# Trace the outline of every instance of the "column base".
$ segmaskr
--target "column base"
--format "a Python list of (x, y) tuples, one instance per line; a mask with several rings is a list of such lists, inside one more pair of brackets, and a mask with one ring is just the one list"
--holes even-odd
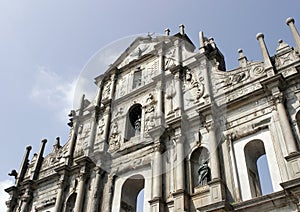
[(153, 199), (149, 201), (151, 210), (151, 212), (164, 212), (164, 205), (162, 199), (158, 197), (157, 197), (153, 198)]
[(185, 190), (178, 190), (171, 195), (173, 195), (174, 203), (174, 211), (186, 211), (187, 209), (187, 202), (188, 204), (186, 194), (184, 191)]

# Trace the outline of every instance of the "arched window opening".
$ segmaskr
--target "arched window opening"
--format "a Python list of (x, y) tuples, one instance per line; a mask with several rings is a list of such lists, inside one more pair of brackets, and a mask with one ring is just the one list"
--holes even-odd
[(128, 141), (131, 137), (133, 137), (139, 135), (141, 131), (141, 122), (142, 110), (142, 106), (139, 104), (134, 104), (130, 109), (128, 113), (127, 122), (127, 132), (126, 137)]
[(265, 195), (273, 192), (272, 183), (270, 174), (269, 169), (268, 162), (265, 154), (258, 158), (257, 162), (257, 166), (259, 178), (259, 181), (264, 183), (261, 183), (261, 189), (262, 195)]
[(144, 189), (142, 189), (139, 193), (137, 197), (137, 202), (136, 209), (137, 207), (137, 212), (143, 212), (144, 202)]
[(145, 181), (142, 175), (134, 175), (125, 181), (122, 187), (120, 211), (123, 212), (133, 212), (138, 211), (136, 210), (144, 205), (140, 205), (140, 199), (142, 195), (141, 192), (144, 188)]
[(74, 193), (70, 195), (66, 203), (66, 210), (64, 211), (68, 212), (72, 212), (74, 211), (75, 203), (77, 195), (78, 194)]
[(209, 152), (206, 148), (202, 147), (201, 147), (199, 148), (198, 148), (192, 153), (190, 162), (191, 162), (192, 179), (192, 183), (193, 187), (201, 186), (206, 185), (210, 180), (211, 182), (211, 174), (209, 166)]
[[(263, 142), (260, 140), (255, 140), (248, 142), (244, 149), (245, 156), (247, 169), (250, 188), (252, 198), (260, 196), (264, 194), (262, 191), (262, 184), (265, 184), (265, 180), (270, 180), (268, 179), (261, 178), (267, 173), (270, 177), (270, 174), (268, 166), (260, 167), (260, 164), (258, 167), (258, 160), (260, 157), (265, 155), (265, 150)], [(257, 168), (263, 168), (263, 171), (260, 169)], [(261, 159), (264, 160), (264, 157)]]

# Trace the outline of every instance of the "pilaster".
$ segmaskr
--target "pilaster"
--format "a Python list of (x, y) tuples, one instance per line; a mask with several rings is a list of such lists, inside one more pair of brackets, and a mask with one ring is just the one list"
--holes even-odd
[(162, 196), (162, 155), (163, 147), (161, 143), (159, 142), (157, 142), (154, 146), (154, 150), (153, 155), (154, 153), (154, 158), (152, 162), (153, 177), (153, 181), (152, 188), (153, 188), (152, 193), (152, 198), (149, 202), (151, 206), (151, 211), (158, 212), (163, 211)]

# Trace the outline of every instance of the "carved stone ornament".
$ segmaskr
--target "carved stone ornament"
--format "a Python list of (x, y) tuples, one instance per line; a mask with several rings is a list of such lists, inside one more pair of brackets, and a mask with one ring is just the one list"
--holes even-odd
[(109, 144), (109, 149), (114, 150), (115, 150), (119, 149), (120, 145), (120, 137), (119, 133), (118, 126), (117, 122), (114, 122), (112, 126), (112, 131)]
[(204, 92), (204, 84), (200, 81), (204, 80), (202, 78), (198, 79), (192, 74), (190, 70), (187, 70), (185, 77), (185, 92), (187, 92), (189, 93), (191, 97), (188, 96), (185, 98), (189, 101), (193, 101), (195, 103), (199, 102), (199, 99), (203, 96)]
[(173, 103), (173, 98), (175, 97), (176, 93), (176, 91), (174, 87), (173, 82), (171, 82), (167, 88), (166, 93), (166, 97), (168, 101), (169, 105), (169, 110), (168, 115), (172, 114), (174, 112)]
[(175, 57), (175, 53), (176, 49), (173, 49), (166, 54), (165, 65), (165, 69), (168, 70), (166, 69), (171, 69), (171, 68), (176, 66), (175, 61), (176, 61)]
[(265, 71), (263, 67), (261, 66), (258, 66), (254, 67), (251, 73), (252, 73), (253, 77), (256, 77), (263, 74)]
[(111, 82), (109, 79), (109, 82), (108, 80), (104, 86), (102, 95), (102, 99), (104, 100), (109, 98), (111, 90)]
[(101, 118), (98, 123), (97, 134), (97, 139), (102, 139), (104, 135), (104, 128), (105, 130), (104, 126), (105, 128), (104, 118)]

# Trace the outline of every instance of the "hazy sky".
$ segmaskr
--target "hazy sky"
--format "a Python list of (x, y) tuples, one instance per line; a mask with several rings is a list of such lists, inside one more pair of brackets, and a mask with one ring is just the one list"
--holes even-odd
[[(206, 37), (214, 37), (217, 45), (224, 54), (228, 70), (235, 68), (238, 63), (237, 49), (242, 48), (248, 60), (262, 60), (261, 52), (255, 36), (259, 32), (264, 33), (267, 46), (271, 55), (274, 54), (278, 43), (278, 39), (282, 39), (290, 45), (295, 46), (294, 42), (289, 29), (285, 22), (287, 17), (294, 17), (300, 31), (300, 1), (261, 1), (257, 0), (245, 1), (222, 0), (216, 1), (193, 0), (189, 1), (160, 1), (156, 0), (150, 1), (133, 0), (121, 1), (78, 1), (70, 0), (58, 1), (54, 0), (50, 1), (28, 1), (0, 0), (0, 59), (1, 75), (0, 79), (1, 117), (0, 127), (2, 148), (0, 150), (0, 211), (4, 211), (4, 201), (7, 197), (2, 193), (3, 187), (9, 186), (9, 180), (13, 179), (6, 174), (12, 169), (18, 170), (27, 145), (32, 145), (33, 149), (30, 157), (39, 150), (41, 139), (48, 138), (47, 153), (51, 149), (56, 137), (60, 135), (62, 144), (66, 142), (69, 129), (67, 125), (68, 119), (67, 114), (73, 106), (74, 90), (84, 84), (93, 84), (93, 78), (105, 71), (105, 67), (116, 55), (116, 50), (126, 49), (122, 45), (135, 35), (143, 33), (164, 33), (164, 29), (169, 27), (172, 34), (176, 34), (179, 30), (178, 26), (184, 23), (186, 32), (197, 47), (199, 47), (198, 33), (203, 30)], [(93, 63), (91, 57), (101, 50), (99, 60), (103, 59), (104, 66), (99, 65), (98, 70), (88, 71), (88, 64)], [(114, 53), (104, 46), (119, 40), (118, 45), (114, 45)], [(83, 76), (84, 83), (77, 80), (79, 76)], [(130, 38), (122, 42), (124, 37)]]

